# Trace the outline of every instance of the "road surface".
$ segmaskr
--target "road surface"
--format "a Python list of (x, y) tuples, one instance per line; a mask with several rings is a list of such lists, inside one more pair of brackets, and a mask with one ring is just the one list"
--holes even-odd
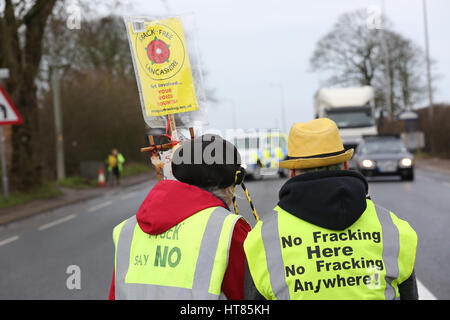
[[(114, 226), (135, 213), (155, 181), (152, 181), (126, 188), (113, 189), (103, 196), (61, 208), (0, 227), (0, 299), (107, 299), (113, 270), (113, 255), (112, 230)], [(415, 182), (403, 182), (393, 179), (375, 179), (369, 181), (369, 192), (374, 202), (393, 211), (401, 218), (406, 219), (417, 232), (419, 241), (416, 263), (416, 274), (419, 280), (420, 295), (422, 299), (450, 299), (450, 279), (447, 266), (450, 265), (450, 233), (447, 228), (450, 224), (450, 176), (424, 169), (417, 169)], [(273, 177), (267, 177), (261, 181), (248, 181), (247, 185), (258, 212), (262, 218), (275, 206), (278, 199), (278, 191), (286, 180)], [(241, 214), (254, 226), (254, 220), (243, 194), (240, 189), (238, 202)], [(80, 280), (79, 284), (73, 279), (79, 269)]]

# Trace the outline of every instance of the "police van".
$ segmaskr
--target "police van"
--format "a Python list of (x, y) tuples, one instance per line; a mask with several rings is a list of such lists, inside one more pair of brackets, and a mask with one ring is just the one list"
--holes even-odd
[(260, 131), (247, 132), (237, 135), (229, 141), (233, 141), (241, 156), (242, 164), (246, 171), (248, 176), (255, 180), (261, 180), (264, 176), (268, 176), (277, 174), (281, 177), (285, 177), (289, 174), (287, 169), (279, 168), (278, 162), (287, 159), (287, 135), (276, 130), (258, 130)]

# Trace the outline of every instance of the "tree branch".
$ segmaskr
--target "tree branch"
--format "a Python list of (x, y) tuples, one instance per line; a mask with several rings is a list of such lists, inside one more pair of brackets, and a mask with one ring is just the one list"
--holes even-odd
[(27, 65), (27, 70), (29, 73), (29, 77), (33, 79), (34, 82), (42, 55), (42, 42), (48, 16), (50, 15), (57, 0), (46, 0), (44, 1), (36, 1), (33, 6), (26, 15), (23, 20), (26, 26), (25, 39), (25, 45), (24, 54), (25, 62)]
[(6, 0), (5, 3), (4, 13), (4, 17), (1, 21), (2, 26), (1, 27), (2, 41), (0, 41), (0, 45), (2, 48), (2, 58), (3, 62), (10, 70), (10, 72), (13, 76), (7, 81), (13, 86), (17, 84), (15, 75), (19, 75), (22, 71), (22, 67), (21, 63), (22, 59), (22, 54), (19, 43), (19, 35), (18, 35), (16, 19), (14, 12), (14, 7), (11, 0)]

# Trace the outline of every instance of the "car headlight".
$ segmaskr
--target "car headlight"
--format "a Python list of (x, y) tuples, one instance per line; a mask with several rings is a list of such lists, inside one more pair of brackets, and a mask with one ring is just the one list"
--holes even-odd
[(411, 167), (412, 165), (412, 159), (408, 158), (404, 158), (400, 160), (400, 166), (405, 167)]
[(371, 160), (365, 159), (367, 160), (362, 160), (361, 162), (361, 166), (364, 168), (371, 169), (369, 168), (374, 168), (375, 166), (375, 162)]

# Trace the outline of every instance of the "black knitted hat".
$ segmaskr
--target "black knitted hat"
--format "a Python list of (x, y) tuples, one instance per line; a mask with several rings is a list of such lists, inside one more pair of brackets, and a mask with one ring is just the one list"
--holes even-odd
[(217, 135), (210, 134), (206, 134), (191, 140), (183, 141), (173, 154), (172, 163), (172, 172), (175, 178), (180, 181), (203, 188), (212, 187), (225, 188), (235, 184), (236, 171), (241, 171), (238, 175), (236, 184), (240, 184), (243, 180), (246, 171), (241, 166), (241, 160), (239, 152), (234, 145)]

